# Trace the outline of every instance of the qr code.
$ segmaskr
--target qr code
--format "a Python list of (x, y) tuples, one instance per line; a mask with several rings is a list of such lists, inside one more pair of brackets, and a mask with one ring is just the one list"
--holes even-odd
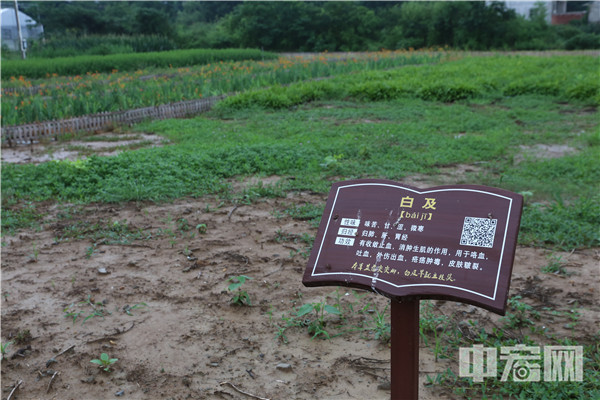
[(470, 217), (465, 217), (460, 243), (462, 245), (492, 248), (497, 225), (497, 219)]

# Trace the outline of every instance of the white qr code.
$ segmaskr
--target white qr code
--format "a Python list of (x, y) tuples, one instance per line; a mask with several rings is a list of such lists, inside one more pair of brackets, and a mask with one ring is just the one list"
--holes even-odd
[(469, 217), (465, 217), (460, 243), (461, 245), (481, 247), (492, 248), (497, 225), (497, 219)]

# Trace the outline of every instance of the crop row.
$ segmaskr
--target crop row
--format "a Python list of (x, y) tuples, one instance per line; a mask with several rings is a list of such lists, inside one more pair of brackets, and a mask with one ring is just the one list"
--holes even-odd
[(40, 81), (30, 81), (23, 77), (11, 78), (5, 86), (12, 87), (14, 91), (5, 91), (2, 97), (2, 122), (5, 126), (68, 118), (97, 113), (117, 111), (158, 105), (230, 93), (279, 84), (285, 84), (358, 71), (386, 69), (405, 65), (439, 61), (442, 53), (380, 52), (352, 57), (331, 57), (324, 54), (308, 58), (299, 56), (274, 60), (250, 61), (223, 61), (207, 63), (202, 65), (158, 70), (137, 70), (133, 72), (112, 72), (107, 74), (93, 73), (63, 77), (56, 76)]
[(578, 100), (594, 105), (600, 104), (600, 84), (597, 79), (598, 58), (584, 56), (576, 57), (572, 56), (545, 58), (544, 57), (509, 57), (467, 58), (432, 66), (409, 66), (405, 68), (385, 71), (370, 71), (360, 74), (341, 76), (327, 81), (305, 82), (292, 85), (249, 91), (228, 98), (219, 104), (219, 108), (241, 109), (255, 106), (274, 109), (286, 108), (310, 101), (321, 100), (337, 100), (349, 98), (367, 101), (389, 100), (404, 97), (416, 97), (429, 101), (450, 102), (489, 95), (510, 97), (528, 94), (546, 95), (568, 100)]
[(4, 77), (23, 77), (31, 79), (48, 77), (54, 75), (62, 76), (67, 75), (84, 75), (88, 73), (107, 73), (115, 70), (122, 71), (133, 71), (145, 68), (154, 67), (159, 68), (178, 67), (211, 63), (221, 61), (260, 60), (277, 58), (277, 54), (250, 49), (226, 49), (216, 50), (194, 49), (192, 50), (181, 50), (158, 52), (119, 54), (101, 56), (90, 55), (75, 57), (63, 57), (48, 59), (7, 60), (2, 62), (2, 73)]

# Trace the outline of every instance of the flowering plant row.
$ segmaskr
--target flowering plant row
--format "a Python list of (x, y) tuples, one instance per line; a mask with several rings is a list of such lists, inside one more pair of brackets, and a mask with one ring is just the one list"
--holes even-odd
[(383, 51), (371, 53), (303, 56), (280, 57), (275, 60), (249, 61), (221, 61), (186, 67), (152, 68), (140, 69), (130, 72), (121, 72), (115, 69), (109, 73), (88, 72), (84, 74), (64, 76), (53, 74), (44, 79), (28, 80), (22, 76), (12, 77), (3, 85), (2, 106), (2, 125), (16, 125), (68, 118), (108, 111), (126, 110), (237, 92), (280, 84), (285, 84), (357, 71), (386, 69), (404, 65), (438, 61), (443, 56), (443, 52)]

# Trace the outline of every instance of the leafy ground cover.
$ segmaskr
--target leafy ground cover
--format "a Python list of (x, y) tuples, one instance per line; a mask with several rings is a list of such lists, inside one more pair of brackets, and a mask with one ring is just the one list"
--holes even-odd
[[(67, 390), (111, 396), (123, 387), (139, 399), (151, 392), (165, 398), (192, 393), (200, 398), (230, 397), (219, 383), (228, 382), (272, 397), (323, 398), (386, 398), (384, 360), (388, 357), (389, 317), (386, 301), (361, 292), (301, 289), (300, 278), (331, 181), (364, 177), (392, 179), (423, 187), (447, 183), (485, 184), (523, 193), (526, 199), (507, 317), (498, 318), (471, 307), (449, 302), (422, 301), (421, 338), (428, 371), (422, 375), (423, 393), (431, 398), (588, 398), (600, 388), (597, 271), (599, 236), (599, 135), (595, 94), (570, 98), (567, 88), (576, 87), (571, 75), (588, 77), (596, 59), (572, 62), (565, 58), (498, 57), (484, 61), (468, 60), (381, 72), (392, 77), (390, 87), (406, 78), (411, 90), (400, 95), (360, 98), (358, 88), (380, 72), (336, 77), (330, 81), (280, 87), (232, 98), (210, 113), (193, 119), (149, 122), (133, 128), (163, 136), (170, 145), (124, 152), (116, 156), (45, 162), (38, 165), (3, 165), (3, 345), (28, 329), (34, 332), (33, 349), (42, 344), (61, 350), (76, 342), (75, 352), (66, 353), (70, 367), (60, 380), (64, 383), (94, 378)], [(504, 382), (488, 378), (482, 383), (457, 376), (458, 348), (478, 343), (492, 347), (518, 344), (584, 346), (584, 382)], [(453, 81), (474, 85), (460, 71), (491, 69), (494, 64), (499, 72), (478, 77), (491, 88), (449, 101), (420, 95), (422, 88), (453, 71)], [(539, 80), (537, 86), (555, 85), (559, 91), (505, 93), (515, 79), (528, 79), (518, 68), (510, 75), (516, 61), (531, 74), (571, 70), (564, 86)], [(44, 314), (52, 334), (47, 336), (35, 324), (39, 314), (23, 305), (39, 302), (31, 285), (41, 285), (48, 299)], [(2, 364), (3, 375), (15, 380), (28, 371), (16, 357)], [(109, 371), (96, 372), (92, 362), (103, 353), (115, 361)], [(261, 99), (277, 97), (299, 99), (284, 107), (268, 105)], [(37, 350), (27, 355), (43, 365), (52, 353)], [(140, 355), (140, 345), (157, 349), (156, 355)], [(166, 323), (179, 328), (160, 337)], [(182, 384), (160, 387), (174, 377)], [(147, 334), (136, 333), (136, 325), (145, 325)], [(355, 356), (348, 356), (347, 342), (351, 341)], [(49, 389), (50, 373), (39, 390)], [(183, 356), (191, 349), (203, 358)], [(294, 97), (303, 90), (311, 96)], [(324, 371), (337, 371), (322, 379)]]

